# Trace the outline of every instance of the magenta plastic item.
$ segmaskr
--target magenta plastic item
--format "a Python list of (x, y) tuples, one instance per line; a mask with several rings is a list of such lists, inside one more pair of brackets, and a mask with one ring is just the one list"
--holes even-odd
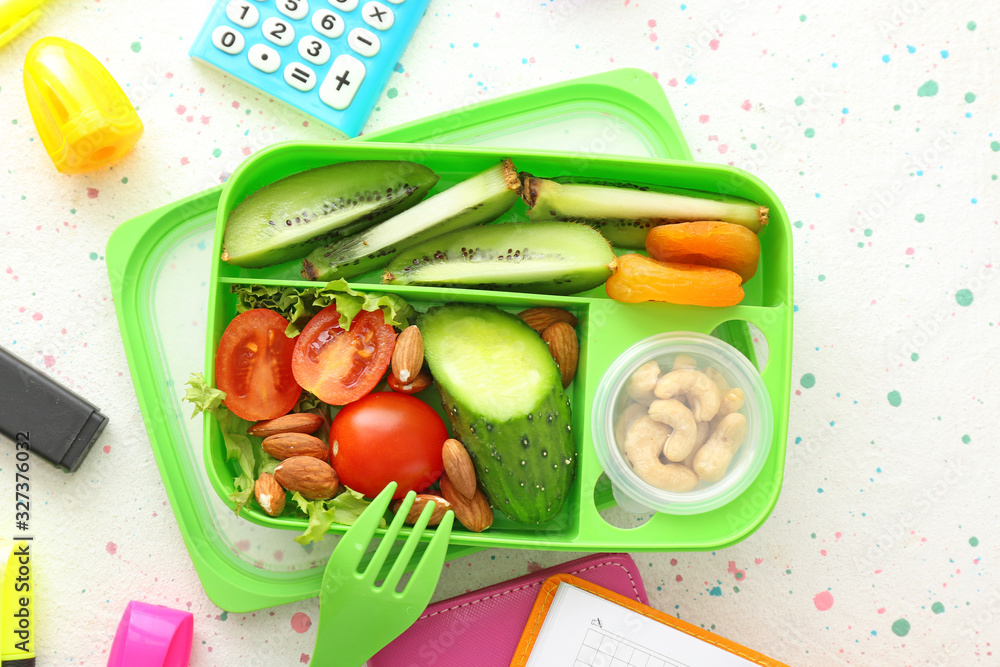
[(193, 631), (193, 617), (191, 613), (163, 606), (131, 601), (127, 606), (116, 631), (107, 667), (188, 667), (190, 659)]
[(541, 585), (548, 576), (560, 573), (571, 574), (646, 604), (648, 599), (635, 562), (626, 554), (597, 554), (562, 564), (430, 605), (416, 623), (369, 660), (368, 667), (469, 667), (508, 667), (531, 611)]

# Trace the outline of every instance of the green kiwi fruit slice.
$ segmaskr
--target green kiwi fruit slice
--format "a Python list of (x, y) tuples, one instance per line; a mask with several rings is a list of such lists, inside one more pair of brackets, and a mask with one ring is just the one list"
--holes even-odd
[(611, 275), (616, 263), (615, 255), (607, 240), (595, 230), (587, 225), (569, 222), (523, 222), (489, 225), (464, 229), (439, 236), (404, 250), (386, 267), (382, 282), (394, 284), (476, 288), (566, 295), (588, 290), (605, 282)]
[(231, 211), (226, 224), (222, 259), (237, 266), (249, 268), (268, 266), (304, 257), (315, 247), (340, 236), (350, 235), (396, 214), (418, 203), (438, 181), (438, 176), (428, 168), (412, 162), (398, 161), (353, 161), (315, 168), (286, 177), (251, 194)]
[(570, 220), (583, 222), (597, 229), (616, 247), (642, 249), (649, 229), (660, 224), (695, 221), (723, 221), (742, 225), (757, 233), (768, 223), (768, 208), (749, 201), (732, 197), (723, 199), (709, 195), (695, 196), (673, 192), (657, 192), (641, 187), (624, 184), (608, 185), (577, 183), (563, 183), (522, 174), (523, 184), (522, 197), (530, 208), (528, 215), (531, 220)]
[(516, 169), (508, 158), (498, 164), (476, 175), (426, 199), (404, 211), (355, 235), (336, 240), (331, 244), (315, 248), (303, 262), (302, 276), (308, 279), (327, 281), (338, 278), (351, 278), (385, 266), (401, 250), (442, 234), (494, 220), (512, 207), (517, 200), (521, 185)]

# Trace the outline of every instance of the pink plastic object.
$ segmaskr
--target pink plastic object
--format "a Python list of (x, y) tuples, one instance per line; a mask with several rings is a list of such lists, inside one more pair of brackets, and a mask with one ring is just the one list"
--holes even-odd
[(542, 583), (549, 576), (559, 573), (572, 574), (646, 604), (648, 599), (635, 562), (626, 554), (598, 554), (579, 559), (430, 605), (416, 623), (369, 660), (368, 667), (469, 667), (508, 667)]
[(127, 606), (117, 629), (109, 656), (108, 667), (188, 667), (190, 660), (193, 630), (193, 614), (162, 606), (130, 601)]

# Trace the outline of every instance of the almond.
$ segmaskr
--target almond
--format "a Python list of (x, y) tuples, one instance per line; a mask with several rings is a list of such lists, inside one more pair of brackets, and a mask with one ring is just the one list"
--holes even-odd
[(262, 509), (270, 516), (277, 516), (281, 514), (285, 506), (286, 500), (286, 492), (270, 473), (262, 473), (255, 483), (254, 490), (255, 498)]
[(407, 394), (414, 394), (428, 388), (431, 384), (433, 379), (425, 365), (419, 373), (407, 383), (402, 383), (396, 379), (395, 375), (390, 373), (387, 381), (390, 388), (394, 391)]
[(534, 329), (540, 333), (556, 322), (564, 322), (569, 324), (573, 327), (577, 326), (578, 320), (574, 315), (564, 309), (552, 307), (538, 307), (525, 310), (517, 315)]
[(325, 460), (329, 459), (329, 448), (327, 444), (317, 437), (303, 433), (288, 432), (267, 436), (262, 443), (262, 447), (265, 452), (278, 459), (284, 460), (296, 456), (305, 456)]
[(444, 471), (448, 476), (457, 491), (470, 500), (474, 497), (477, 487), (477, 479), (473, 463), (466, 449), (460, 441), (449, 438), (444, 443), (442, 452)]
[(415, 325), (411, 325), (402, 331), (397, 338), (391, 360), (392, 374), (401, 385), (406, 385), (420, 374), (424, 359), (424, 347), (421, 332)]
[(579, 345), (575, 330), (572, 326), (564, 322), (556, 322), (544, 330), (541, 335), (547, 344), (554, 359), (559, 367), (564, 388), (570, 384), (576, 372), (579, 358)]
[(297, 491), (305, 498), (309, 500), (330, 499), (339, 491), (339, 480), (335, 471), (328, 463), (319, 459), (307, 456), (294, 456), (285, 460), (275, 468), (274, 477), (281, 486), (290, 491)]
[(477, 489), (471, 500), (457, 491), (446, 473), (440, 477), (440, 485), (442, 494), (447, 501), (451, 503), (456, 518), (464, 527), (473, 532), (481, 532), (488, 528), (492, 525), (494, 516), (488, 500), (481, 490)]
[[(428, 502), (433, 501), (435, 505), (430, 518), (428, 525), (438, 525), (445, 515), (447, 511), (453, 509), (452, 505), (444, 497), (434, 494), (421, 493), (423, 494), (417, 494), (411, 507), (405, 519), (405, 524), (414, 525)], [(393, 511), (397, 512), (402, 503), (402, 499), (393, 502)]]
[(262, 438), (281, 433), (299, 433), (312, 434), (323, 424), (324, 420), (321, 416), (312, 413), (305, 412), (301, 413), (290, 413), (275, 419), (260, 421), (248, 428), (248, 435)]

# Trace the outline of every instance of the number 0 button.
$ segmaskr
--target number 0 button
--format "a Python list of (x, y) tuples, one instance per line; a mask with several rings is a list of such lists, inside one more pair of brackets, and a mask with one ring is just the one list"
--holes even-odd
[(224, 26), (219, 26), (212, 32), (212, 43), (218, 48), (224, 52), (233, 55), (239, 54), (244, 49), (245, 43), (244, 36), (234, 29)]
[(251, 4), (245, 0), (230, 0), (226, 8), (227, 17), (234, 23), (244, 28), (251, 28), (256, 25), (259, 19), (259, 11)]
[(279, 46), (288, 46), (293, 42), (295, 33), (291, 25), (282, 20), (275, 17), (269, 17), (262, 23), (262, 32), (267, 40)]
[(319, 33), (331, 39), (335, 39), (341, 36), (344, 31), (344, 20), (336, 13), (327, 9), (320, 9), (313, 14), (312, 21), (313, 28)]
[(362, 10), (362, 17), (365, 23), (374, 28), (381, 31), (388, 30), (394, 23), (394, 15), (391, 9), (379, 2), (372, 1), (365, 4)]
[(320, 99), (326, 104), (334, 109), (341, 110), (345, 109), (349, 106), (364, 78), (366, 70), (362, 62), (349, 55), (343, 54), (335, 59), (319, 90)]

